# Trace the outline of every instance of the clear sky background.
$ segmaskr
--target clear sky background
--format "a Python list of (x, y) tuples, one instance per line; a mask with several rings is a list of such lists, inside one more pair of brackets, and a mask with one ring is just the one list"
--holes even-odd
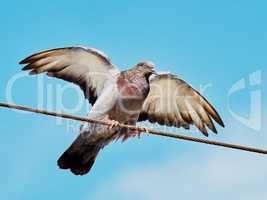
[[(77, 45), (91, 46), (103, 50), (121, 70), (129, 67), (141, 60), (152, 60), (160, 71), (169, 71), (177, 74), (196, 88), (209, 85), (204, 94), (215, 106), (226, 123), (225, 130), (218, 127), (219, 135), (210, 135), (210, 139), (259, 147), (267, 149), (266, 116), (266, 72), (267, 32), (266, 23), (267, 17), (265, 1), (229, 0), (222, 1), (202, 0), (174, 1), (169, 0), (161, 1), (94, 1), (65, 1), (61, 0), (49, 1), (10, 0), (1, 3), (0, 11), (1, 37), (0, 59), (1, 57), (0, 101), (7, 101), (6, 93), (8, 84), (13, 77), (20, 72), (19, 60), (32, 53), (50, 48)], [(166, 199), (204, 199), (208, 200), (219, 199), (267, 200), (266, 184), (267, 174), (267, 157), (259, 155), (152, 136), (144, 136), (140, 139), (134, 138), (124, 143), (118, 142), (110, 144), (99, 156), (90, 174), (82, 177), (73, 176), (70, 172), (58, 169), (56, 163), (57, 159), (76, 137), (76, 133), (68, 128), (71, 124), (64, 121), (60, 123), (51, 117), (16, 112), (0, 108), (0, 130), (1, 134), (0, 147), (1, 160), (0, 173), (0, 198), (12, 200), (25, 199), (29, 200), (42, 199), (112, 200), (137, 199), (155, 200)], [(28, 76), (16, 81), (12, 88), (12, 92), (14, 103), (36, 107), (40, 101), (37, 78)], [(44, 92), (43, 99), (45, 107), (55, 111), (56, 85), (66, 85), (63, 81), (44, 78)], [(71, 108), (77, 103), (78, 94), (70, 89), (64, 93), (64, 105)], [(229, 106), (227, 102), (229, 91), (238, 80), (244, 80), (246, 84), (245, 88), (229, 96)], [(203, 137), (194, 130), (190, 132), (180, 129), (170, 129), (192, 136)], [(82, 109), (73, 113), (85, 116), (88, 106), (85, 101)], [(251, 123), (243, 123), (238, 119), (252, 116)], [(260, 84), (251, 85), (249, 79), (251, 74), (255, 75), (253, 80)], [(257, 93), (263, 95), (254, 101), (249, 98)], [(231, 111), (240, 117), (234, 117)], [(257, 111), (258, 106), (262, 112)]]

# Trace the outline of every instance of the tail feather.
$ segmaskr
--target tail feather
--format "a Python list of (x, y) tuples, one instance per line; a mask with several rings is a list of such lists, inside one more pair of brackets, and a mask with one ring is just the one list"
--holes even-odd
[(73, 174), (78, 175), (83, 175), (89, 172), (93, 165), (95, 161), (97, 155), (100, 150), (100, 149), (99, 145), (92, 144), (90, 145), (81, 144), (78, 137), (74, 142), (61, 156), (58, 160), (58, 166), (62, 169), (70, 169)]

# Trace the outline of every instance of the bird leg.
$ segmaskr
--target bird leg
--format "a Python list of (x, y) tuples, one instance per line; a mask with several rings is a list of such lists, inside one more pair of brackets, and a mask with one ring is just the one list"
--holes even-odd
[(132, 130), (129, 131), (129, 135), (133, 137), (139, 136), (137, 137), (140, 138), (141, 133), (145, 132), (148, 133), (149, 131), (149, 129), (147, 128), (143, 128), (143, 130), (138, 129)]
[(110, 120), (109, 123), (109, 125), (107, 125), (109, 130), (110, 129), (111, 129), (118, 126), (120, 123), (118, 121), (114, 120)]

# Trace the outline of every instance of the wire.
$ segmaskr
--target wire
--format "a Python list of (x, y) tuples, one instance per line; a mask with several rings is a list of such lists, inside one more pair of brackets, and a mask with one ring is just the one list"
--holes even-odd
[[(136, 130), (142, 132), (146, 132), (153, 135), (161, 136), (178, 139), (182, 140), (195, 142), (218, 146), (245, 151), (250, 152), (262, 154), (267, 154), (267, 150), (251, 147), (221, 142), (204, 139), (187, 136), (181, 135), (177, 133), (165, 132), (143, 127), (140, 127), (122, 124), (118, 124), (119, 127), (123, 128), (127, 128), (132, 130)], [(47, 111), (45, 110), (35, 109), (18, 105), (11, 104), (5, 103), (0, 103), (0, 107), (19, 110), (36, 113), (45, 115), (58, 117), (73, 120), (86, 122), (93, 123), (97, 123), (105, 125), (110, 125), (110, 123), (106, 121), (99, 120), (76, 116), (68, 114)]]

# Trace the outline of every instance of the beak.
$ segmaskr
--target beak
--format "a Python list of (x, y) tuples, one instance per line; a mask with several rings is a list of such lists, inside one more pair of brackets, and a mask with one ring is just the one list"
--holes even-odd
[(153, 70), (152, 73), (152, 75), (157, 75), (155, 76), (159, 75), (156, 71)]
[(156, 71), (154, 71), (151, 73), (151, 77), (150, 75), (149, 80), (151, 80), (158, 76), (158, 72), (157, 74)]

